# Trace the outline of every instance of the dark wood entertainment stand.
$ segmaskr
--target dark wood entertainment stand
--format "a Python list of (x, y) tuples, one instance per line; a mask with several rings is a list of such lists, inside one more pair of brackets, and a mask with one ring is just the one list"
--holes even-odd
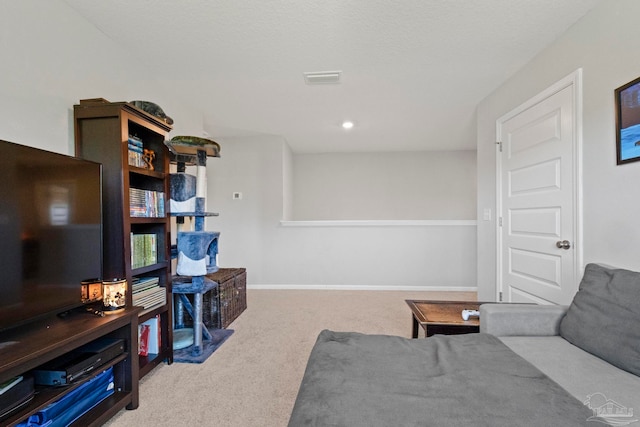
[(27, 372), (57, 357), (65, 354), (83, 345), (102, 337), (118, 338), (125, 340), (125, 353), (103, 365), (67, 387), (47, 388), (37, 389), (37, 393), (28, 405), (0, 422), (1, 426), (14, 426), (64, 395), (109, 367), (113, 366), (115, 392), (72, 424), (74, 426), (98, 426), (103, 424), (123, 408), (134, 409), (138, 407), (138, 371), (137, 338), (138, 317), (142, 309), (138, 307), (129, 307), (122, 312), (101, 317), (85, 312), (72, 312), (63, 318), (55, 316), (0, 333), (0, 383)]

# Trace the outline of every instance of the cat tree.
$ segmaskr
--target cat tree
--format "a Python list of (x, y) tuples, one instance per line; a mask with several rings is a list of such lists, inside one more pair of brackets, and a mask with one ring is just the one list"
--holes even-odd
[[(206, 212), (206, 167), (207, 157), (219, 157), (220, 146), (213, 141), (195, 137), (175, 137), (166, 143), (173, 155), (177, 168), (177, 173), (171, 175), (170, 214), (177, 218), (176, 258), (177, 256), (176, 275), (172, 280), (172, 292), (175, 304), (174, 316), (175, 320), (174, 341), (174, 351), (192, 344), (191, 351), (192, 361), (200, 362), (206, 359), (213, 350), (207, 351), (206, 344), (212, 341), (212, 336), (202, 321), (202, 300), (203, 294), (217, 287), (217, 283), (205, 276), (218, 271), (217, 260), (219, 232), (204, 230), (204, 219), (209, 216), (217, 216), (217, 213)], [(184, 314), (185, 310), (193, 320), (193, 329), (184, 328)], [(192, 230), (185, 230), (185, 217), (194, 218)], [(196, 176), (185, 173), (188, 165), (196, 165)], [(193, 294), (193, 305), (186, 295)], [(178, 357), (173, 356), (176, 361), (180, 361)]]

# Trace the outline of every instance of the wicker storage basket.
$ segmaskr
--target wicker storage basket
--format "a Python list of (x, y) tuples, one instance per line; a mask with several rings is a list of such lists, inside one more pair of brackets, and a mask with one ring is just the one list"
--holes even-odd
[[(208, 274), (206, 277), (218, 283), (217, 287), (203, 294), (203, 321), (204, 325), (211, 329), (224, 329), (236, 319), (247, 307), (246, 298), (246, 268), (221, 268), (216, 273)], [(186, 326), (191, 326), (193, 322), (189, 315), (184, 318)]]
[[(216, 297), (218, 306), (220, 328), (225, 328), (235, 320), (247, 307), (246, 300), (246, 272), (244, 268), (231, 269), (234, 270), (228, 274), (233, 274), (232, 278), (227, 278), (221, 283), (220, 281), (217, 289), (212, 290), (212, 293), (217, 293)], [(214, 277), (210, 277), (212, 280), (217, 281)], [(214, 276), (218, 273), (215, 273), (209, 276)]]

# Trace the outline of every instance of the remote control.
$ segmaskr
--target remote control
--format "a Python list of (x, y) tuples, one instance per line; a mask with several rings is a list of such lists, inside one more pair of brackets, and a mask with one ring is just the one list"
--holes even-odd
[(467, 320), (471, 317), (469, 316), (479, 316), (480, 314), (478, 310), (472, 310), (464, 309), (466, 310), (462, 310), (462, 319), (466, 321)]

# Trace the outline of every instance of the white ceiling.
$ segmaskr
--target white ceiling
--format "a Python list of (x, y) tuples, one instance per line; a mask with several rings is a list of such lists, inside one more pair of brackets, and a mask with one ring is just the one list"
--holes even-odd
[[(205, 128), (212, 139), (222, 142), (231, 137), (258, 135), (278, 135), (284, 137), (295, 152), (341, 152), (475, 149), (475, 105), (602, 0), (226, 0), (63, 0), (115, 42), (132, 51), (153, 70), (154, 78), (171, 86), (203, 112)], [(342, 70), (342, 84), (310, 86), (304, 83), (303, 72)], [(339, 124), (346, 118), (356, 123), (353, 129), (345, 132)], [(171, 105), (160, 106), (171, 116)]]

